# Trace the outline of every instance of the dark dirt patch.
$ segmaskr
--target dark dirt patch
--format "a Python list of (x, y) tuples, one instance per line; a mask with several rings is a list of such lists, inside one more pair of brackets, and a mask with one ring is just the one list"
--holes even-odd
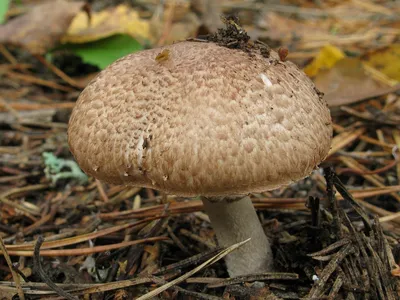
[(238, 17), (234, 15), (230, 15), (228, 16), (221, 16), (222, 20), (225, 25), (225, 28), (219, 28), (216, 33), (211, 34), (204, 36), (200, 36), (199, 38), (216, 43), (218, 45), (232, 49), (239, 49), (249, 53), (253, 52), (254, 50), (258, 51), (263, 57), (268, 58), (270, 57), (270, 47), (260, 41), (251, 41), (250, 37), (241, 25)]

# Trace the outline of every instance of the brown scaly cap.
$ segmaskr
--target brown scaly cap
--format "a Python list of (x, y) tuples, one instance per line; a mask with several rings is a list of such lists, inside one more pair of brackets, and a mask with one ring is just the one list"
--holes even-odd
[(185, 41), (161, 48), (138, 52), (127, 56), (115, 62), (99, 74), (80, 95), (71, 117), (68, 131), (70, 148), (80, 166), (86, 173), (106, 182), (154, 188), (165, 192), (183, 196), (214, 196), (266, 191), (298, 180), (308, 175), (326, 156), (330, 148), (332, 129), (329, 109), (315, 88), (311, 80), (291, 62), (280, 62), (277, 52), (271, 51), (268, 58), (255, 51), (246, 51), (224, 47), (211, 42), (191, 42)]

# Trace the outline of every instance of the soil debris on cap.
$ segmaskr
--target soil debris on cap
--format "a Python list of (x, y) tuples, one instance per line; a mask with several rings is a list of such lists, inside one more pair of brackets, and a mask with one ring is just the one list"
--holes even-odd
[(221, 16), (221, 19), (225, 26), (225, 28), (219, 28), (216, 33), (209, 34), (205, 36), (201, 36), (200, 38), (205, 40), (210, 41), (222, 46), (233, 49), (240, 49), (250, 53), (253, 50), (258, 50), (263, 57), (268, 58), (270, 57), (270, 52), (271, 50), (269, 46), (259, 41), (251, 42), (250, 37), (245, 30), (240, 24), (238, 16), (234, 15), (229, 15), (227, 16)]
[(170, 55), (170, 50), (166, 49), (162, 50), (155, 58), (155, 60), (158, 62), (162, 62), (168, 60), (168, 59)]
[(287, 60), (286, 59), (288, 55), (289, 52), (287, 48), (279, 48), (278, 52), (280, 60), (283, 62)]

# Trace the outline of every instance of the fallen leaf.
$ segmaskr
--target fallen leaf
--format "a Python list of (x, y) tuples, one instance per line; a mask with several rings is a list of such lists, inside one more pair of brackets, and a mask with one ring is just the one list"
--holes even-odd
[(4, 25), (0, 26), (0, 43), (8, 44), (22, 47), (34, 54), (43, 54), (58, 44), (60, 39), (67, 30), (72, 20), (75, 16), (85, 5), (84, 1), (69, 2), (64, 0), (54, 0), (35, 6), (32, 10), (25, 14), (17, 17), (11, 20)]
[(349, 104), (360, 100), (364, 98), (368, 98), (372, 95), (376, 94), (377, 92), (387, 90), (388, 87), (374, 80), (369, 76), (367, 74), (364, 69), (363, 64), (358, 58), (344, 58), (339, 61), (329, 70), (321, 70), (314, 79), (317, 88), (325, 94), (324, 98), (330, 107)]
[(304, 71), (308, 76), (312, 77), (317, 75), (319, 71), (329, 69), (335, 65), (339, 61), (343, 59), (345, 55), (340, 49), (334, 46), (328, 44), (328, 45), (324, 46), (310, 64), (305, 67)]
[(149, 26), (148, 21), (141, 19), (137, 11), (126, 5), (119, 5), (102, 11), (93, 13), (91, 15), (91, 22), (89, 22), (88, 15), (82, 12), (78, 14), (73, 20), (68, 30), (62, 40), (63, 43), (84, 43), (91, 42), (118, 34), (126, 34), (131, 36), (140, 42), (143, 43), (149, 39)]
[(2, 0), (0, 3), (0, 24), (1, 24), (5, 21), (5, 17), (9, 7), (10, 1), (11, 0)]
[(60, 48), (63, 50), (66, 50), (71, 52), (82, 58), (85, 63), (89, 63), (97, 66), (102, 69), (104, 68), (116, 60), (126, 55), (139, 50), (143, 48), (141, 44), (129, 35), (116, 35), (89, 43), (79, 44), (66, 44)]
[(400, 44), (398, 43), (381, 49), (373, 51), (364, 55), (362, 59), (366, 64), (370, 66), (384, 74), (391, 79), (395, 80), (400, 83)]

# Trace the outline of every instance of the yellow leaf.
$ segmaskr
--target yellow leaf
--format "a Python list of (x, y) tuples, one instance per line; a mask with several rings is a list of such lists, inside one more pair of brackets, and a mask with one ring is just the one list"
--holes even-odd
[(367, 65), (379, 71), (385, 75), (389, 78), (394, 80), (400, 83), (400, 44), (398, 43), (389, 46), (369, 53), (363, 56), (362, 59), (365, 63)]
[(140, 19), (138, 12), (134, 10), (126, 5), (120, 5), (103, 11), (92, 13), (90, 24), (87, 14), (83, 13), (78, 14), (74, 19), (62, 41), (64, 43), (84, 43), (91, 42), (117, 34), (128, 34), (142, 43), (149, 39), (149, 25), (148, 21)]
[(332, 45), (328, 44), (323, 47), (318, 54), (309, 65), (304, 68), (306, 74), (311, 77), (317, 75), (320, 70), (324, 70), (332, 68), (337, 62), (345, 57), (345, 54), (338, 48)]

